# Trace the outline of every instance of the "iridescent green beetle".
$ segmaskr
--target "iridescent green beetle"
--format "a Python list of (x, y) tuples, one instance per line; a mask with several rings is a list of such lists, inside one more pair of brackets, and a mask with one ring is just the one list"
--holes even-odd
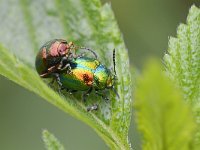
[[(70, 92), (82, 91), (86, 91), (83, 95), (83, 100), (85, 101), (87, 96), (93, 91), (91, 90), (95, 90), (96, 94), (107, 100), (108, 99), (104, 93), (102, 93), (103, 90), (108, 89), (112, 89), (117, 95), (118, 96), (117, 92), (115, 91), (114, 84), (116, 80), (115, 61), (115, 51), (114, 49), (113, 54), (114, 73), (112, 73), (110, 69), (109, 69), (98, 61), (97, 59), (86, 57), (79, 57), (75, 58), (69, 62), (69, 63), (71, 67), (71, 72), (69, 73), (65, 71), (61, 72), (63, 73), (58, 73), (54, 74), (56, 78), (56, 80), (62, 89), (65, 89)], [(87, 109), (90, 110), (97, 109), (97, 106), (93, 106)]]
[(79, 49), (84, 49), (90, 51), (95, 57), (97, 60), (97, 56), (95, 52), (88, 48), (84, 47), (80, 47), (76, 46), (71, 42), (68, 43), (66, 40), (60, 39), (54, 39), (44, 44), (40, 49), (36, 57), (35, 64), (36, 69), (41, 78), (47, 78), (52, 77), (52, 73), (58, 72), (66, 69), (69, 73), (70, 71), (70, 66), (67, 62), (79, 56), (74, 53)]

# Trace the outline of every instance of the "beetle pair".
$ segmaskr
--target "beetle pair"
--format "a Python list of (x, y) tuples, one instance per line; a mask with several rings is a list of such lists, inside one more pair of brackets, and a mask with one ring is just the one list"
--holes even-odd
[(67, 62), (79, 56), (75, 56), (77, 55), (75, 54), (77, 49), (84, 49), (90, 51), (95, 57), (97, 60), (97, 56), (96, 53), (88, 48), (75, 46), (72, 42), (68, 43), (66, 40), (60, 39), (54, 39), (44, 44), (40, 49), (36, 57), (35, 65), (38, 73), (42, 78), (47, 78), (51, 77), (52, 73), (54, 73), (58, 71), (65, 70), (65, 69), (69, 71), (70, 71), (70, 66)]
[[(88, 48), (75, 46), (72, 42), (68, 43), (67, 41), (60, 39), (55, 39), (43, 45), (37, 55), (35, 63), (36, 69), (39, 75), (43, 78), (52, 78), (56, 80), (59, 85), (61, 89), (65, 89), (70, 93), (78, 91), (87, 91), (83, 95), (84, 102), (88, 96), (94, 89), (96, 94), (107, 100), (108, 99), (102, 91), (105, 89), (113, 89), (115, 92), (114, 85), (116, 79), (115, 64), (115, 51), (114, 49), (113, 54), (114, 74), (105, 66), (98, 61), (97, 56), (95, 52)], [(94, 56), (94, 58), (82, 56), (83, 55), (76, 55), (76, 50), (83, 49), (90, 51)], [(95, 104), (94, 106), (88, 108), (87, 111), (93, 110), (98, 108)]]

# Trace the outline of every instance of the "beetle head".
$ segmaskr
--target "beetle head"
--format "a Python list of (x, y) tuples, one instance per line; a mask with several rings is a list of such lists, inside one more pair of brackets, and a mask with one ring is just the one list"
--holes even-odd
[(60, 41), (56, 44), (57, 48), (57, 52), (59, 56), (69, 55), (67, 54), (69, 53), (72, 48), (73, 50), (74, 44), (72, 42), (68, 43), (66, 42), (68, 41), (63, 40), (61, 41)]

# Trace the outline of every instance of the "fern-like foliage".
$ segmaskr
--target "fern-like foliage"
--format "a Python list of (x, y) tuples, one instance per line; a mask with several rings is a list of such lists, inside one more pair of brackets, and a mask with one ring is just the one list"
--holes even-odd
[[(112, 149), (129, 149), (128, 135), (131, 113), (131, 83), (130, 79), (128, 54), (109, 3), (102, 6), (99, 0), (33, 0), (19, 0), (15, 1), (11, 0), (0, 0), (0, 18), (3, 18), (0, 25), (0, 40), (1, 44), (0, 49), (0, 74), (33, 92), (40, 96), (60, 109), (68, 113), (92, 127)], [(113, 92), (107, 93), (110, 98), (110, 103), (105, 102), (93, 95), (89, 96), (88, 105), (95, 103), (100, 103), (100, 110), (96, 112), (86, 112), (86, 106), (78, 99), (66, 93), (60, 94), (48, 87), (40, 78), (35, 71), (34, 64), (35, 56), (41, 45), (47, 41), (56, 38), (61, 38), (72, 41), (78, 45), (82, 45), (94, 49), (98, 54), (98, 58), (101, 62), (109, 67), (112, 66), (112, 50), (116, 48), (116, 66), (118, 81), (116, 88), (121, 98), (118, 98)]]
[(45, 144), (47, 150), (64, 150), (64, 149), (63, 145), (59, 142), (55, 136), (48, 131), (47, 130), (43, 130), (42, 134), (42, 138)]
[(166, 54), (164, 58), (168, 75), (174, 80), (183, 91), (185, 100), (193, 106), (193, 110), (195, 114), (197, 123), (198, 123), (198, 131), (196, 135), (195, 142), (199, 150), (200, 146), (200, 10), (197, 6), (192, 6), (189, 12), (189, 14), (187, 20), (187, 24), (183, 24), (179, 25), (177, 32), (177, 38), (171, 37), (170, 36), (169, 43), (168, 54)]
[(145, 150), (189, 150), (192, 137), (194, 132), (195, 126), (193, 118), (192, 113), (187, 105), (183, 100), (181, 92), (176, 88), (175, 88), (173, 84), (166, 76), (161, 70), (160, 66), (152, 60), (144, 69), (142, 74), (137, 81), (137, 86), (135, 96), (135, 100), (134, 105), (138, 127), (142, 134), (142, 149)]

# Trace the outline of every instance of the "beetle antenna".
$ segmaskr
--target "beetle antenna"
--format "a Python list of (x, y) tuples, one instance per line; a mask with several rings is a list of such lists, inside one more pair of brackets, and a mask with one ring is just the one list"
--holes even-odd
[(78, 49), (82, 49), (87, 50), (91, 52), (92, 52), (96, 59), (97, 59), (97, 55), (92, 49), (85, 47), (81, 47), (77, 46), (74, 48)]
[(115, 48), (113, 51), (113, 60), (114, 72), (116, 78), (116, 67), (115, 54)]
[(113, 91), (117, 96), (119, 99), (120, 97), (117, 91), (113, 85), (112, 88)]

